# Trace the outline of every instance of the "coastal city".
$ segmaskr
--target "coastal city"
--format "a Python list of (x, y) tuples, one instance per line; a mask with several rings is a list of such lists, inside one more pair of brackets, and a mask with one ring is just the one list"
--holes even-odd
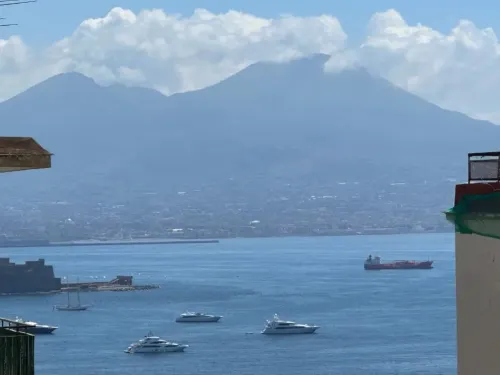
[(452, 229), (442, 212), (450, 206), (449, 195), (453, 188), (453, 180), (446, 179), (432, 183), (380, 182), (376, 183), (340, 182), (319, 185), (295, 184), (275, 184), (267, 189), (251, 187), (251, 183), (233, 183), (223, 186), (209, 185), (184, 191), (144, 191), (131, 195), (101, 197), (90, 194), (84, 199), (67, 197), (60, 200), (27, 199), (23, 198), (0, 202), (4, 214), (0, 219), (2, 239), (11, 240), (39, 240), (54, 241), (158, 239), (196, 239), (246, 237), (298, 236), (448, 232)]
[(255, 2), (127, 0), (80, 1), (0, 0), (0, 174), (0, 375), (54, 375), (70, 369), (72, 375), (134, 375), (145, 370), (153, 374), (246, 375), (358, 375), (499, 375), (500, 313), (499, 211), (500, 189), (500, 114), (494, 92), (500, 89), (498, 13), (492, 3), (442, 1), (438, 3), (371, 1), (350, 2), (294, 1)]

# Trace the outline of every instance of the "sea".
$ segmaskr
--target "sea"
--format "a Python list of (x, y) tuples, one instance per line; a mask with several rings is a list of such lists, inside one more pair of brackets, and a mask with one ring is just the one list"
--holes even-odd
[[(136, 284), (160, 284), (160, 289), (129, 292), (81, 292), (82, 303), (94, 305), (90, 310), (82, 312), (53, 311), (52, 305), (66, 302), (66, 295), (0, 297), (0, 316), (30, 320), (59, 327), (53, 335), (36, 336), (36, 375), (70, 374), (74, 375), (117, 374), (250, 375), (359, 375), (456, 375), (455, 325), (454, 238), (452, 234), (419, 234), (411, 235), (249, 239), (231, 239), (212, 244), (159, 245), (13, 249), (0, 249), (0, 257), (8, 256), (17, 262), (43, 257), (54, 266), (57, 275), (73, 281), (109, 280), (118, 275), (133, 275)], [(184, 353), (150, 354), (125, 354), (128, 345), (142, 338), (149, 330), (167, 340), (190, 345)], [(382, 260), (414, 259), (435, 261), (435, 269), (429, 270), (364, 272), (363, 262), (369, 254), (382, 256)], [(313, 335), (269, 336), (260, 334), (267, 319), (272, 319), (274, 312), (284, 319), (319, 325), (320, 329)], [(175, 324), (175, 317), (187, 310), (224, 315), (218, 324)]]

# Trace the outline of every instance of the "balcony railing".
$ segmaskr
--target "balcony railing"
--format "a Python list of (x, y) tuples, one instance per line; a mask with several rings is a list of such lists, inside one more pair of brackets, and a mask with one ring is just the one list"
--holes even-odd
[(34, 344), (35, 336), (25, 332), (26, 326), (8, 319), (0, 318), (0, 374), (5, 375), (34, 375), (35, 371), (34, 356)]

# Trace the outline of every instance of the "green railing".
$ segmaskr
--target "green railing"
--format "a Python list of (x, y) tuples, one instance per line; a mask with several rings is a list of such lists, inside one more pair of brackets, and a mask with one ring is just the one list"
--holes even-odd
[(0, 375), (34, 375), (35, 371), (34, 359), (35, 355), (34, 350), (34, 346), (35, 336), (23, 332), (23, 326), (11, 320), (0, 318)]

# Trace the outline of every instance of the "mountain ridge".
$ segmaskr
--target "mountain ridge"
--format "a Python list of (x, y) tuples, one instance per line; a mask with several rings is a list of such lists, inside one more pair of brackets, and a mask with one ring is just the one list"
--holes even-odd
[(200, 90), (166, 96), (154, 90), (116, 85), (104, 87), (80, 73), (67, 73), (53, 77), (0, 104), (0, 118), (4, 118), (3, 135), (30, 135), (55, 154), (53, 170), (8, 179), (27, 182), (38, 178), (42, 187), (57, 194), (58, 188), (85, 193), (79, 185), (85, 184), (87, 191), (123, 189), (132, 193), (135, 186), (146, 185), (159, 189), (206, 184), (222, 184), (229, 178), (248, 180), (264, 178), (265, 182), (306, 179), (331, 182), (336, 179), (407, 178), (436, 178), (447, 169), (454, 176), (463, 172), (463, 159), (466, 152), (494, 148), (494, 140), (500, 133), (496, 125), (441, 108), (399, 88), (363, 69), (346, 70), (338, 73), (324, 73), (325, 55), (316, 55), (286, 63), (257, 63), (212, 86)]

